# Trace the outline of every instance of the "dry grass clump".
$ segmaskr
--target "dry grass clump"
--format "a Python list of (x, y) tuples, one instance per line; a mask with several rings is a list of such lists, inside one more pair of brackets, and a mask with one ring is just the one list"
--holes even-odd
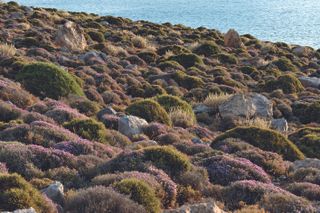
[(211, 94), (213, 93), (209, 94), (203, 102), (203, 104), (213, 109), (217, 110), (219, 106), (220, 105), (229, 99), (232, 95), (230, 94), (225, 93), (217, 94)]
[(265, 119), (261, 118), (256, 118), (252, 119), (242, 119), (237, 122), (237, 123), (239, 126), (256, 127), (264, 129), (270, 129), (271, 123), (271, 122)]
[(109, 53), (114, 56), (126, 56), (128, 55), (127, 51), (123, 48), (119, 46), (116, 46), (110, 43), (106, 46), (106, 48), (108, 52)]
[(190, 113), (189, 113), (184, 110), (180, 108), (174, 108), (169, 111), (169, 116), (174, 126), (184, 127), (184, 128), (193, 126), (196, 122), (196, 121), (195, 117), (190, 115)]
[(4, 58), (13, 57), (16, 53), (16, 48), (11, 44), (4, 43), (0, 43), (0, 58)]
[(133, 36), (131, 40), (134, 46), (134, 47), (139, 48), (146, 48), (148, 46), (148, 42), (146, 38), (139, 36)]
[(171, 57), (171, 56), (175, 56), (174, 55), (173, 51), (166, 51), (166, 53), (162, 56), (166, 59), (167, 59)]

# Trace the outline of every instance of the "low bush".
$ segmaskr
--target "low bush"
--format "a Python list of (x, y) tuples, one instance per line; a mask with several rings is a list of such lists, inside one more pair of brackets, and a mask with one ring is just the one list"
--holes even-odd
[(98, 212), (105, 213), (111, 212), (124, 213), (135, 213), (137, 212), (146, 213), (146, 210), (141, 206), (124, 196), (108, 188), (101, 186), (92, 187), (85, 189), (81, 189), (75, 192), (68, 195), (66, 199), (65, 210), (71, 213), (94, 213)]
[(194, 76), (189, 75), (181, 71), (178, 71), (173, 74), (173, 78), (180, 86), (190, 90), (195, 88), (202, 87), (204, 84), (203, 80), (201, 78)]
[(63, 126), (73, 132), (85, 139), (106, 143), (106, 130), (103, 124), (92, 119), (80, 120), (81, 119), (76, 119), (71, 121), (64, 124)]
[(161, 210), (160, 206), (160, 202), (156, 196), (154, 189), (153, 189), (147, 184), (143, 181), (134, 178), (130, 178), (128, 179), (124, 179), (121, 181), (114, 184), (113, 186), (116, 190), (122, 194), (128, 195), (132, 200), (136, 202), (145, 207), (146, 210), (151, 213), (159, 213)]
[(199, 55), (203, 55), (207, 57), (213, 56), (214, 55), (220, 53), (220, 49), (218, 45), (213, 42), (204, 42), (194, 49), (194, 53), (198, 54)]
[(52, 213), (57, 212), (52, 204), (52, 203), (45, 199), (46, 198), (30, 184), (24, 179), (20, 175), (14, 174), (6, 174), (0, 173), (0, 186), (1, 184), (0, 193), (0, 209), (7, 211), (13, 211), (17, 209), (26, 209), (32, 207), (38, 212), (43, 213)]
[(49, 98), (58, 99), (61, 97), (64, 97), (70, 94), (75, 94), (80, 96), (84, 96), (82, 89), (73, 76), (63, 69), (53, 64), (47, 63), (38, 62), (26, 65), (25, 65), (22, 71), (17, 74), (16, 79), (21, 82), (26, 89), (33, 94), (42, 98), (49, 97)]
[(283, 156), (287, 160), (293, 161), (299, 159), (304, 159), (303, 153), (289, 140), (281, 134), (277, 132), (272, 130), (264, 129), (253, 127), (237, 127), (226, 132), (219, 136), (212, 142), (211, 147), (214, 147), (214, 143), (216, 143), (227, 138), (237, 138), (242, 140), (246, 142), (263, 150), (275, 152)]
[(150, 99), (144, 99), (146, 100), (137, 101), (133, 103), (127, 107), (126, 112), (132, 115), (137, 116), (143, 118), (149, 122), (158, 122), (166, 124), (170, 126), (171, 122), (168, 114), (162, 106), (158, 103)]
[(284, 58), (281, 58), (273, 62), (274, 65), (278, 67), (281, 71), (288, 71), (295, 72), (297, 71), (297, 67), (294, 65), (292, 63), (289, 59), (282, 57)]
[(307, 198), (308, 200), (319, 201), (320, 199), (320, 187), (319, 185), (306, 182), (302, 182), (300, 183), (292, 183), (287, 186), (286, 185), (286, 190), (287, 190), (294, 194), (298, 196)]
[(177, 62), (185, 68), (188, 68), (197, 65), (202, 65), (203, 63), (202, 59), (197, 55), (195, 54), (179, 54), (181, 55), (172, 56), (168, 59)]
[(264, 86), (264, 90), (268, 92), (271, 92), (275, 90), (280, 89), (285, 93), (298, 93), (304, 90), (304, 88), (300, 81), (293, 75), (291, 74), (281, 75), (277, 80), (271, 80), (266, 82)]

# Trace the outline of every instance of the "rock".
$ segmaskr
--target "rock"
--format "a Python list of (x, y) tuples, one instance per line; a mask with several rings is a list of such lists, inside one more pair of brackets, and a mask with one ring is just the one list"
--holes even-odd
[(306, 87), (320, 88), (320, 78), (314, 77), (310, 77), (302, 76), (298, 78), (303, 86)]
[(107, 107), (101, 110), (97, 113), (97, 118), (99, 119), (103, 117), (105, 115), (117, 115), (117, 112), (111, 107)]
[(309, 56), (311, 52), (311, 49), (307, 47), (302, 46), (298, 46), (294, 48), (293, 47), (292, 51), (294, 54), (300, 57), (307, 56)]
[(307, 158), (303, 160), (300, 160), (294, 161), (291, 167), (292, 170), (294, 171), (301, 168), (312, 168), (319, 169), (320, 171), (320, 159), (312, 158)]
[(145, 120), (141, 118), (134, 116), (127, 115), (122, 117), (121, 117), (118, 122), (118, 131), (127, 136), (130, 137), (137, 134), (141, 134), (142, 133), (142, 129), (143, 127), (148, 125), (148, 122)]
[(229, 47), (238, 48), (242, 46), (241, 38), (240, 37), (238, 33), (238, 32), (233, 29), (231, 29), (225, 34), (224, 38), (224, 42), (225, 46)]
[(84, 35), (83, 31), (80, 27), (80, 26), (71, 21), (67, 21), (66, 23), (59, 28), (56, 37), (56, 44), (61, 47), (67, 49), (74, 51), (79, 51), (84, 50), (87, 46), (87, 42)]
[(166, 213), (224, 213), (226, 212), (222, 210), (214, 203), (198, 203), (200, 204), (186, 205), (185, 205), (177, 209), (164, 210), (163, 212)]
[(37, 213), (34, 208), (30, 207), (32, 208), (26, 209), (19, 209), (12, 212), (6, 211), (1, 211), (1, 213)]
[(61, 203), (63, 202), (64, 198), (64, 188), (63, 184), (57, 181), (55, 181), (55, 182), (51, 184), (46, 188), (42, 190), (42, 194), (43, 193), (49, 198), (55, 202), (60, 204)]
[(219, 106), (219, 112), (221, 117), (224, 118), (232, 118), (243, 117), (249, 119), (257, 117), (266, 118), (272, 118), (273, 112), (272, 106), (272, 102), (270, 101), (264, 96), (260, 94), (254, 93), (251, 93), (247, 94), (237, 94), (233, 96)]
[(193, 110), (195, 114), (208, 113), (212, 113), (213, 111), (213, 109), (203, 104), (200, 104), (196, 105), (193, 109)]
[(281, 118), (279, 119), (272, 119), (271, 124), (271, 128), (281, 132), (287, 132), (289, 128), (287, 120), (285, 118)]

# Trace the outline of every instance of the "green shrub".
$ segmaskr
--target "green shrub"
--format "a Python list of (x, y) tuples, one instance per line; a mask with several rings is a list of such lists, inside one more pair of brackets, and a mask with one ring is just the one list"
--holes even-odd
[(177, 55), (185, 53), (190, 53), (190, 51), (184, 47), (183, 46), (175, 45), (168, 45), (170, 46), (165, 46), (158, 49), (158, 51), (157, 51), (159, 55), (163, 55), (170, 51), (174, 53), (173, 54)]
[(151, 213), (159, 213), (161, 210), (160, 206), (160, 202), (156, 196), (154, 189), (152, 189), (149, 185), (142, 181), (134, 178), (128, 178), (114, 184), (114, 188), (119, 192), (123, 194), (129, 195), (132, 200), (145, 207), (146, 210)]
[(183, 66), (183, 67), (188, 68), (194, 66), (198, 64), (199, 65), (203, 64), (203, 62), (201, 58), (198, 55), (194, 54), (179, 54), (181, 55), (171, 56), (169, 59), (177, 62)]
[(233, 64), (237, 64), (238, 62), (237, 58), (234, 56), (230, 54), (226, 54), (222, 53), (223, 54), (219, 54), (218, 57), (219, 61), (222, 63)]
[(190, 186), (184, 187), (185, 186), (180, 186), (178, 189), (177, 202), (180, 205), (184, 205), (182, 204), (198, 201), (201, 199), (201, 193), (199, 191), (195, 190), (191, 187)]
[(42, 98), (49, 97), (49, 98), (58, 99), (61, 97), (64, 97), (70, 94), (75, 94), (80, 96), (84, 96), (82, 89), (73, 76), (66, 71), (59, 67), (53, 64), (47, 63), (37, 62), (24, 66), (23, 70), (17, 74), (17, 80), (21, 82), (27, 90), (33, 94)]
[(170, 176), (177, 177), (181, 174), (191, 169), (191, 164), (189, 161), (188, 157), (182, 153), (176, 150), (175, 148), (167, 146), (158, 146), (156, 147), (151, 147), (144, 149), (144, 160), (153, 162), (152, 163), (152, 164), (168, 173)]
[(48, 213), (55, 212), (54, 207), (50, 205), (50, 203), (46, 201), (39, 191), (38, 191), (30, 184), (19, 175), (15, 174), (0, 174), (0, 210), (13, 211), (17, 209), (24, 209), (32, 207), (38, 212), (43, 213)]
[(296, 66), (292, 64), (292, 63), (289, 59), (285, 58), (281, 58), (277, 60), (272, 63), (277, 66), (281, 71), (289, 71), (296, 72), (297, 70)]
[(301, 129), (294, 133), (290, 135), (289, 134), (289, 139), (304, 153), (306, 157), (311, 158), (320, 158), (320, 152), (319, 154), (320, 144), (320, 128), (315, 128), (307, 127)]
[(171, 122), (168, 114), (162, 106), (158, 103), (150, 99), (145, 99), (143, 100), (137, 101), (133, 103), (127, 107), (126, 112), (132, 115), (137, 116), (143, 118), (149, 122), (155, 121), (169, 125), (171, 125)]
[(303, 85), (301, 83), (294, 75), (290, 74), (280, 76), (277, 80), (271, 80), (267, 82), (266, 83), (264, 86), (264, 90), (268, 92), (271, 92), (275, 90), (280, 89), (285, 93), (297, 93), (303, 91), (304, 89)]
[(263, 150), (274, 152), (280, 154), (287, 160), (293, 161), (299, 159), (304, 159), (303, 153), (289, 140), (278, 132), (271, 130), (254, 127), (238, 127), (224, 133), (216, 138), (212, 143), (211, 146), (214, 147), (214, 144), (218, 142), (227, 138), (238, 138), (246, 142)]
[(320, 123), (320, 102), (309, 103), (299, 102), (300, 103), (295, 103), (292, 108), (293, 108), (293, 114), (299, 118), (299, 119), (302, 123), (306, 123), (315, 122)]
[(100, 42), (104, 42), (105, 40), (104, 36), (101, 32), (91, 31), (89, 32), (88, 33), (88, 34), (93, 41)]
[(220, 52), (220, 49), (218, 45), (213, 42), (206, 42), (202, 44), (195, 49), (194, 52), (199, 55), (203, 55), (207, 57), (217, 54)]
[(75, 119), (71, 121), (64, 124), (63, 126), (73, 132), (82, 137), (86, 139), (91, 140), (102, 142), (106, 142), (106, 130), (103, 124), (92, 119), (84, 119), (86, 120), (80, 119)]
[(190, 90), (191, 89), (201, 87), (204, 85), (204, 82), (198, 77), (188, 75), (185, 73), (181, 71), (178, 71), (174, 73), (173, 78), (180, 86)]
[(176, 96), (168, 95), (160, 95), (162, 96), (157, 96), (155, 99), (169, 114), (170, 110), (178, 108), (188, 113), (190, 113), (190, 115), (194, 116), (193, 109), (192, 111), (192, 107), (190, 104)]

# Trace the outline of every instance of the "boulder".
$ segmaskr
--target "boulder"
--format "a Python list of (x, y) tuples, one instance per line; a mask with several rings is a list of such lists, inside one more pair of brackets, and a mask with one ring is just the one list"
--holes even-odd
[(55, 202), (61, 204), (63, 202), (64, 198), (64, 188), (63, 184), (57, 181), (55, 181), (55, 182), (51, 184), (46, 188), (42, 190), (42, 193), (46, 195), (49, 198)]
[(291, 170), (295, 171), (296, 170), (297, 170), (301, 168), (311, 168), (320, 169), (320, 159), (312, 158), (305, 158), (307, 159), (299, 160), (294, 161), (292, 165), (291, 166)]
[(298, 78), (303, 86), (306, 87), (320, 88), (320, 78), (314, 77), (310, 77), (302, 76)]
[(234, 95), (218, 107), (219, 109), (220, 116), (223, 118), (244, 118), (249, 119), (258, 117), (267, 119), (272, 118), (273, 112), (272, 106), (272, 102), (269, 100), (264, 96), (260, 94), (254, 93), (250, 93), (248, 94), (238, 94)]
[(292, 51), (294, 54), (300, 57), (307, 56), (309, 56), (311, 52), (312, 52), (310, 48), (302, 46), (298, 46), (294, 48), (293, 47)]
[(237, 48), (241, 47), (242, 45), (241, 39), (240, 36), (237, 31), (233, 30), (235, 29), (231, 29), (225, 34), (224, 39), (224, 45), (228, 47)]
[(177, 209), (164, 210), (163, 212), (166, 213), (224, 213), (226, 212), (222, 210), (214, 203), (199, 203), (197, 204), (189, 205), (185, 205)]
[(56, 44), (61, 47), (67, 50), (76, 51), (80, 51), (84, 50), (87, 46), (87, 42), (84, 35), (82, 28), (80, 28), (80, 26), (73, 22), (69, 21), (67, 21), (64, 25), (60, 26), (57, 32), (56, 39)]
[(26, 209), (19, 209), (11, 212), (9, 211), (1, 211), (1, 213), (37, 213), (34, 208), (30, 207), (32, 208)]
[(122, 117), (121, 117), (118, 122), (118, 131), (127, 136), (130, 137), (137, 134), (141, 134), (142, 132), (143, 127), (147, 126), (148, 124), (149, 123), (145, 120), (135, 116), (127, 115)]
[(283, 132), (287, 132), (289, 128), (287, 120), (285, 118), (282, 118), (278, 119), (272, 119), (271, 124), (271, 128), (278, 131)]

